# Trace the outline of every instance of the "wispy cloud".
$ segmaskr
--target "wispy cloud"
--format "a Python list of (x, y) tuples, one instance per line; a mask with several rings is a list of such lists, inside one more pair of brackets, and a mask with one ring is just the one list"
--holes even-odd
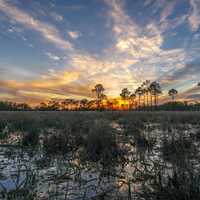
[[(179, 16), (169, 20), (170, 17), (176, 5), (174, 1), (170, 1), (165, 8), (164, 5), (165, 0), (155, 0), (160, 3), (156, 11), (162, 11), (159, 14), (161, 20), (156, 21), (150, 20), (148, 24), (141, 26), (127, 14), (123, 0), (104, 0), (108, 8), (107, 13), (110, 22), (109, 26), (111, 29), (112, 41), (103, 52), (101, 55), (89, 53), (85, 50), (78, 49), (69, 42), (61, 37), (59, 31), (51, 24), (42, 22), (38, 20), (4, 0), (0, 0), (0, 11), (4, 12), (7, 16), (26, 27), (41, 33), (44, 38), (58, 47), (65, 50), (66, 58), (62, 58), (64, 70), (58, 72), (54, 69), (50, 69), (38, 78), (31, 81), (19, 81), (5, 80), (0, 82), (0, 89), (3, 93), (19, 99), (27, 100), (34, 96), (35, 101), (40, 101), (44, 99), (56, 98), (79, 97), (90, 97), (91, 93), (91, 87), (97, 83), (103, 83), (106, 89), (107, 94), (113, 96), (117, 96), (123, 87), (127, 87), (133, 91), (143, 81), (147, 78), (151, 80), (159, 80), (164, 90), (168, 84), (176, 83), (176, 79), (181, 83), (196, 75), (199, 70), (198, 65), (190, 66), (185, 64), (189, 61), (189, 57), (185, 50), (180, 48), (174, 49), (163, 49), (163, 45), (165, 41), (164, 32), (170, 28), (175, 28), (186, 20), (189, 15)], [(68, 31), (67, 33), (72, 40), (78, 39), (82, 34), (77, 31)], [(57, 54), (51, 53), (55, 51), (47, 50), (46, 55), (51, 59), (57, 61), (61, 59)], [(151, 0), (146, 0), (146, 6), (155, 1)], [(73, 48), (70, 53), (66, 50)], [(194, 55), (191, 50), (191, 57)]]
[(50, 15), (54, 20), (58, 22), (62, 22), (64, 20), (63, 16), (58, 14), (55, 12), (51, 12)]
[(60, 35), (57, 29), (53, 26), (47, 23), (43, 22), (40, 21), (32, 17), (32, 16), (25, 12), (17, 8), (17, 7), (5, 0), (1, 0), (0, 3), (0, 11), (4, 13), (11, 19), (25, 26), (30, 29), (32, 29), (40, 33), (45, 39), (54, 44), (58, 47), (64, 49), (72, 49), (72, 44), (68, 41), (64, 40)]
[(166, 20), (173, 12), (176, 4), (176, 0), (174, 1), (167, 1), (167, 3), (164, 7), (163, 11), (161, 13), (161, 20), (160, 21), (162, 22)]
[(77, 31), (69, 31), (67, 32), (70, 37), (71, 38), (75, 40), (79, 38), (81, 35), (81, 33)]
[(178, 94), (177, 98), (181, 100), (191, 101), (198, 100), (199, 100), (200, 96), (200, 87), (196, 84), (194, 85), (190, 88)]
[[(184, 81), (184, 74), (191, 74), (194, 70), (198, 71), (198, 67), (186, 65), (186, 63), (190, 61), (190, 57), (184, 49), (163, 49), (162, 46), (164, 42), (165, 36), (163, 35), (164, 29), (157, 23), (153, 21), (145, 26), (141, 27), (129, 17), (126, 13), (123, 5), (124, 1), (116, 0), (104, 0), (109, 5), (111, 9), (109, 15), (113, 21), (113, 31), (116, 41), (113, 53), (118, 56), (117, 57), (122, 59), (127, 58), (132, 58), (137, 62), (127, 65), (122, 69), (125, 69), (127, 73), (126, 76), (129, 77), (127, 84), (128, 86), (130, 81), (134, 82), (136, 80), (140, 81), (145, 79), (147, 76), (150, 80), (155, 79), (159, 81), (162, 84), (164, 91), (167, 86), (165, 83), (170, 81), (174, 83), (176, 74), (176, 70), (179, 81)], [(174, 1), (170, 1), (164, 8), (161, 13), (161, 23), (168, 21), (168, 17), (172, 14), (175, 8), (176, 4)], [(175, 18), (172, 22), (172, 26), (175, 27), (184, 21), (187, 17), (186, 15)], [(158, 5), (164, 5), (165, 2), (158, 1), (161, 3)], [(172, 27), (166, 26), (164, 31)], [(151, 2), (149, 1), (145, 4), (147, 5)], [(170, 76), (171, 73), (175, 73), (175, 74)], [(138, 74), (135, 76), (132, 74)], [(123, 61), (122, 63), (121, 68), (123, 65)]]
[(51, 59), (57, 61), (61, 59), (62, 58), (58, 56), (53, 54), (54, 53), (48, 52), (46, 52), (46, 55)]
[(143, 28), (138, 25), (132, 20), (130, 18), (125, 12), (123, 8), (123, 1), (117, 0), (106, 0), (106, 3), (111, 7), (111, 11), (109, 13), (110, 16), (113, 21), (113, 32), (115, 36), (116, 40), (116, 49), (120, 51), (121, 53), (125, 53), (128, 55), (132, 56), (136, 59), (146, 58), (155, 54), (155, 53), (160, 51), (160, 46), (162, 45), (163, 39), (159, 31), (155, 25), (154, 23), (150, 24), (146, 27)]
[[(136, 60), (132, 64), (132, 68), (136, 68), (137, 70), (132, 70), (137, 73), (138, 68), (141, 72), (140, 78), (145, 80), (146, 71), (154, 77), (158, 76), (160, 72), (160, 68), (164, 71), (170, 70), (172, 63), (174, 64), (184, 60), (185, 56), (183, 50), (181, 49), (164, 50), (161, 48), (164, 41), (164, 38), (162, 34), (162, 30), (153, 21), (145, 26), (141, 27), (128, 16), (125, 12), (123, 1), (117, 0), (111, 0), (113, 1), (106, 0), (106, 3), (110, 6), (111, 10), (110, 9), (109, 15), (113, 21), (113, 32), (116, 40), (114, 46), (115, 52), (121, 59), (128, 58), (132, 60)], [(167, 17), (171, 11), (171, 7), (170, 12), (165, 11), (163, 16)], [(165, 66), (160, 66), (164, 64), (163, 62), (166, 62), (168, 66), (164, 67)], [(128, 67), (127, 68), (131, 67), (131, 63)]]
[(189, 0), (190, 2), (191, 8), (191, 12), (189, 18), (188, 18), (190, 26), (191, 26), (191, 30), (194, 32), (197, 31), (200, 25), (200, 1), (198, 0)]
[(171, 85), (181, 84), (181, 83), (190, 81), (197, 80), (200, 74), (199, 68), (200, 70), (200, 64), (196, 64), (192, 63), (190, 64), (188, 64), (182, 65), (182, 67), (172, 70), (167, 74), (165, 74), (165, 78), (162, 82), (163, 85), (169, 87)]
[(68, 98), (74, 96), (81, 96), (79, 95), (85, 96), (90, 93), (88, 91), (89, 89), (76, 83), (76, 80), (78, 80), (79, 74), (76, 72), (71, 72), (67, 71), (63, 72), (54, 72), (56, 71), (50, 69), (48, 74), (44, 75), (46, 76), (41, 75), (41, 77), (37, 79), (31, 81), (27, 81), (5, 80), (0, 80), (0, 93), (7, 94), (7, 99), (10, 100), (14, 99), (17, 101), (26, 101), (28, 97), (30, 103), (38, 103), (43, 100), (48, 100), (52, 98), (59, 98), (63, 99)]

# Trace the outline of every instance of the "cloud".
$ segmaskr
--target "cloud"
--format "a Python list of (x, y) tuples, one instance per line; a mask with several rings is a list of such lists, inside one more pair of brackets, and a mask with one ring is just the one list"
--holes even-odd
[(200, 98), (200, 94), (190, 94), (192, 95), (188, 95), (188, 96), (184, 98), (187, 99), (194, 100), (198, 100), (198, 102)]
[(166, 20), (173, 12), (176, 5), (176, 1), (168, 1), (170, 2), (166, 2), (168, 3), (165, 5), (163, 10), (161, 14), (161, 18), (160, 21), (162, 22)]
[(7, 69), (3, 67), (0, 67), (0, 73), (3, 73), (7, 71)]
[(145, 0), (144, 2), (144, 6), (148, 6), (152, 4), (154, 0)]
[[(124, 1), (118, 0), (104, 0), (111, 9), (107, 12), (112, 20), (113, 31), (113, 35), (115, 40), (112, 48), (112, 55), (114, 55), (118, 62), (121, 58), (121, 66), (123, 66), (123, 60), (127, 59), (133, 61), (128, 65), (124, 65), (127, 66), (122, 68), (127, 70), (127, 74), (133, 74), (131, 73), (141, 74), (137, 76), (132, 75), (132, 80), (138, 78), (138, 81), (145, 80), (146, 78), (145, 76), (149, 77), (149, 73), (152, 79), (160, 76), (161, 71), (166, 72), (172, 68), (178, 65), (179, 62), (183, 63), (185, 60), (185, 51), (182, 49), (176, 49), (166, 50), (162, 49), (164, 38), (162, 34), (162, 31), (158, 25), (153, 21), (142, 27), (140, 26), (126, 14), (124, 7)], [(163, 16), (168, 17), (172, 9), (175, 5), (171, 6), (164, 12)], [(146, 2), (149, 3), (149, 1)]]
[(14, 26), (9, 27), (7, 30), (9, 33), (21, 33), (25, 31), (22, 29), (22, 28)]
[[(142, 27), (139, 25), (126, 14), (124, 6), (124, 1), (118, 0), (104, 0), (110, 8), (109, 15), (112, 20), (113, 32), (115, 41), (113, 45), (112, 52), (119, 60), (121, 57), (121, 65), (117, 67), (122, 69), (124, 59), (131, 59), (136, 62), (130, 63), (123, 68), (127, 78), (126, 86), (130, 86), (131, 81), (136, 87), (142, 81), (147, 78), (151, 80), (158, 80), (165, 91), (170, 84), (186, 82), (193, 79), (196, 75), (200, 73), (199, 69), (200, 69), (199, 65), (185, 65), (193, 59), (194, 53), (191, 48), (191, 54), (188, 54), (186, 50), (182, 48), (172, 49), (163, 49), (162, 47), (165, 39), (164, 34), (166, 30), (177, 27), (187, 19), (188, 15), (179, 16), (169, 20), (169, 25), (162, 27), (157, 22), (153, 21)], [(168, 18), (172, 13), (175, 8), (176, 4), (174, 1), (170, 1), (167, 5), (165, 1), (158, 0), (160, 6), (159, 9), (163, 8), (163, 5), (166, 5), (161, 13), (161, 23), (168, 23)], [(146, 6), (148, 6), (151, 1), (146, 1)]]
[(145, 7), (149, 7), (153, 8), (153, 14), (156, 14), (164, 8), (165, 8), (166, 3), (169, 3), (169, 1), (163, 0), (146, 0), (144, 1), (144, 5)]
[(113, 22), (113, 31), (115, 38), (116, 42), (115, 46), (119, 53), (124, 53), (137, 59), (147, 58), (158, 53), (163, 42), (163, 39), (159, 31), (155, 25), (153, 23), (143, 28), (138, 25), (132, 20), (130, 18), (125, 12), (123, 6), (123, 1), (119, 0), (105, 0), (106, 3), (110, 6), (111, 10), (109, 14)]
[(180, 80), (180, 79), (184, 80), (190, 78), (188, 79), (192, 79), (194, 75), (195, 76), (198, 76), (200, 73), (200, 64), (187, 64), (182, 68), (177, 70), (172, 74), (171, 79), (173, 79)]
[(192, 63), (190, 64), (186, 64), (178, 69), (173, 70), (169, 73), (168, 73), (162, 81), (162, 85), (164, 86), (168, 86), (177, 84), (181, 84), (183, 82), (191, 81), (197, 79), (199, 77), (200, 73), (200, 64), (196, 64)]
[(198, 30), (200, 25), (200, 1), (198, 0), (188, 0), (190, 1), (191, 9), (190, 16), (188, 18), (189, 23), (192, 31), (194, 32)]
[[(74, 48), (69, 54), (67, 50), (71, 47), (63, 46), (67, 41), (60, 37), (59, 31), (53, 26), (32, 18), (30, 15), (16, 8), (11, 14), (11, 4), (5, 3), (0, 3), (0, 9), (12, 19), (28, 27), (41, 33), (48, 41), (65, 50), (67, 59), (61, 58), (64, 63), (63, 70), (58, 72), (54, 69), (49, 69), (46, 73), (31, 81), (19, 81), (5, 80), (0, 82), (0, 90), (5, 94), (9, 94), (17, 100), (30, 100), (33, 96), (34, 102), (54, 98), (91, 97), (91, 88), (97, 83), (102, 83), (106, 89), (106, 94), (112, 96), (117, 96), (122, 88), (127, 87), (133, 92), (147, 77), (151, 80), (159, 80), (165, 89), (167, 85), (191, 79), (198, 73), (198, 66), (193, 66), (185, 65), (189, 58), (184, 49), (162, 49), (165, 39), (163, 33), (170, 28), (170, 22), (172, 27), (175, 27), (187, 19), (187, 16), (178, 17), (172, 20), (168, 19), (176, 5), (170, 2), (167, 7), (163, 9), (161, 0), (156, 0), (160, 2), (159, 9), (162, 10), (161, 17), (161, 22), (150, 21), (147, 25), (141, 26), (129, 16), (127, 14), (123, 0), (104, 0), (108, 9), (109, 26), (111, 30), (112, 41), (103, 52), (101, 55), (89, 53), (85, 50), (82, 50)], [(77, 31), (68, 31), (69, 37), (74, 40), (78, 39), (82, 35)], [(46, 55), (51, 59), (60, 61), (60, 57), (47, 50)], [(146, 0), (146, 6), (149, 6), (152, 1)], [(2, 9), (6, 6), (6, 9)]]
[(72, 44), (68, 41), (64, 40), (60, 35), (58, 31), (55, 27), (51, 25), (40, 21), (34, 18), (27, 13), (19, 9), (13, 5), (9, 3), (5, 0), (1, 0), (0, 3), (0, 11), (4, 13), (6, 15), (12, 20), (16, 21), (16, 22), (21, 24), (25, 26), (30, 29), (34, 30), (38, 32), (48, 41), (54, 44), (58, 47), (64, 49), (72, 49)]
[(16, 79), (20, 80), (21, 79), (25, 80), (27, 79), (31, 80), (38, 76), (38, 74), (33, 71), (31, 71), (26, 68), (22, 68), (21, 66), (17, 66), (16, 64), (8, 64), (3, 62), (1, 63), (0, 64), (0, 80), (12, 80)]
[(50, 69), (48, 74), (44, 75), (46, 76), (41, 75), (41, 77), (37, 79), (29, 81), (4, 80), (0, 80), (0, 93), (6, 95), (7, 95), (7, 100), (13, 100), (23, 102), (21, 101), (26, 101), (28, 98), (30, 103), (38, 103), (44, 100), (49, 100), (53, 98), (62, 99), (68, 98), (75, 97), (85, 96), (90, 97), (90, 87), (82, 85), (81, 84), (75, 82), (79, 79), (79, 73), (77, 72), (71, 72), (67, 71), (63, 72), (56, 72), (55, 70), (51, 69)]
[(58, 22), (62, 22), (64, 20), (63, 16), (60, 15), (55, 12), (51, 12), (53, 13), (50, 13), (50, 15), (54, 20)]
[(46, 55), (51, 59), (57, 61), (61, 59), (59, 56), (55, 55), (54, 54), (50, 52), (46, 52)]
[(81, 33), (77, 31), (69, 31), (67, 32), (70, 37), (75, 40), (79, 38), (81, 35)]
[[(84, 53), (73, 54), (71, 58), (70, 65), (72, 66), (72, 70), (79, 71), (81, 75), (79, 80), (83, 83), (89, 81), (90, 84), (94, 83), (102, 82), (107, 90), (107, 95), (118, 95), (120, 90), (124, 87), (128, 87), (133, 91), (138, 85), (148, 77), (150, 80), (154, 80), (163, 75), (162, 79), (166, 80), (164, 75), (174, 68), (180, 69), (185, 63), (186, 60), (185, 49), (179, 49), (163, 50), (161, 47), (163, 43), (164, 39), (162, 35), (162, 30), (159, 29), (154, 22), (150, 23), (143, 27), (140, 26), (131, 19), (125, 12), (123, 1), (119, 0), (105, 0), (105, 1), (109, 8), (108, 15), (112, 21), (111, 25), (114, 42), (104, 51), (106, 54), (100, 57)], [(170, 14), (165, 14), (166, 16)]]
[[(177, 14), (176, 10), (175, 9), (183, 3), (185, 3), (184, 0), (181, 1), (177, 0), (147, 0), (144, 2), (144, 6), (147, 7), (151, 11), (154, 16), (152, 19), (153, 23), (157, 26), (160, 32), (160, 33), (164, 34), (168, 31), (176, 28), (180, 25), (181, 25), (188, 20), (188, 18), (189, 14)], [(159, 16), (161, 17), (158, 19), (154, 17)]]
[(194, 85), (190, 88), (185, 91), (181, 92), (178, 96), (179, 99), (187, 100), (191, 101), (195, 100), (199, 100), (200, 98), (200, 87), (196, 85)]

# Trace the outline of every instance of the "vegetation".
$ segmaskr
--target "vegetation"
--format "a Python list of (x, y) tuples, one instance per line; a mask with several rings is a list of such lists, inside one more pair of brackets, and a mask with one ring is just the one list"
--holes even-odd
[(168, 93), (169, 95), (172, 99), (173, 102), (175, 99), (175, 97), (178, 93), (179, 92), (175, 89), (171, 89), (171, 91), (170, 89)]
[[(175, 101), (176, 96), (178, 95), (178, 91), (173, 88), (168, 91), (168, 95), (171, 97), (172, 101), (163, 104), (159, 104), (159, 96), (163, 93), (160, 85), (157, 81), (152, 82), (145, 80), (134, 92), (130, 92), (128, 88), (123, 88), (121, 92), (119, 97), (112, 99), (108, 98), (104, 93), (105, 89), (102, 84), (96, 84), (94, 88), (91, 91), (93, 95), (94, 99), (90, 100), (86, 99), (78, 100), (73, 99), (57, 100), (51, 100), (48, 102), (43, 102), (36, 106), (32, 107), (27, 104), (23, 103), (0, 102), (0, 111), (29, 111), (33, 110), (44, 111), (60, 111), (60, 110), (64, 111), (68, 110), (71, 111), (105, 110), (138, 110), (142, 111), (144, 110), (148, 111), (159, 110), (191, 110), (193, 111), (200, 110), (200, 102)], [(199, 83), (196, 85), (199, 86)]]
[(23, 102), (23, 104), (19, 103), (20, 104), (11, 102), (0, 101), (0, 110), (3, 111), (18, 111), (22, 110), (23, 111), (27, 111), (31, 110), (31, 108), (28, 104), (24, 104)]
[[(143, 111), (127, 112), (120, 111), (112, 112), (47, 112), (31, 111), (29, 112), (1, 112), (0, 117), (1, 124), (0, 141), (1, 156), (3, 155), (4, 162), (0, 159), (1, 176), (0, 177), (0, 193), (1, 199), (41, 199), (45, 198), (56, 199), (65, 199), (71, 195), (75, 195), (74, 198), (81, 199), (88, 198), (89, 193), (87, 192), (90, 188), (97, 199), (162, 199), (167, 200), (192, 199), (198, 199), (200, 195), (199, 184), (200, 186), (200, 172), (199, 168), (200, 142), (199, 138), (200, 126), (199, 124), (200, 116), (199, 112), (141, 112)], [(15, 187), (10, 190), (5, 190), (5, 186), (3, 181), (6, 177), (10, 178), (11, 173), (14, 181), (18, 180), (18, 187)], [(9, 171), (5, 168), (6, 164), (11, 169), (17, 169)], [(47, 187), (45, 194), (41, 192)]]
[(129, 99), (130, 97), (131, 92), (126, 88), (124, 88), (121, 93), (120, 95), (122, 98), (123, 99)]

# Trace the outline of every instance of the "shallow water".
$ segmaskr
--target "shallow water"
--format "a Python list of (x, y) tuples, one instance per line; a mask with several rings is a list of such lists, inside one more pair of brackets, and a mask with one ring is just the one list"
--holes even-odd
[[(123, 134), (123, 128), (117, 123), (111, 125), (118, 130), (119, 136), (117, 139), (119, 144), (126, 146), (129, 150), (127, 156), (127, 163), (123, 166), (113, 166), (113, 171), (117, 171), (114, 176), (111, 174), (102, 176), (100, 166), (91, 164), (92, 165), (85, 165), (78, 160), (72, 155), (49, 157), (41, 150), (25, 149), (15, 146), (4, 146), (0, 147), (0, 194), (6, 194), (4, 198), (3, 195), (0, 199), (6, 199), (6, 195), (12, 191), (24, 189), (25, 188), (37, 193), (38, 199), (56, 199), (61, 200), (67, 199), (71, 200), (88, 199), (92, 199), (98, 196), (105, 194), (109, 195), (107, 199), (125, 198), (130, 195), (129, 190), (131, 191), (131, 198), (140, 199), (136, 194), (140, 191), (143, 184), (151, 185), (151, 176), (155, 175), (157, 168), (162, 168), (163, 183), (167, 182), (167, 177), (172, 174), (172, 168), (175, 166), (169, 161), (165, 161), (163, 158), (161, 149), (163, 145), (164, 138), (167, 137), (168, 139), (172, 137), (172, 133), (166, 130), (160, 129), (158, 125), (153, 125), (154, 129), (149, 130), (147, 126), (143, 131), (143, 136), (149, 141), (153, 139), (156, 140), (154, 145), (148, 147), (142, 144), (138, 143), (137, 145), (133, 135), (125, 136)], [(195, 135), (199, 127), (191, 127), (181, 131), (182, 136), (190, 139), (191, 135)], [(188, 159), (195, 164), (196, 169), (198, 169), (200, 164), (198, 159), (193, 157)], [(198, 158), (200, 143), (194, 139), (192, 142), (197, 147), (198, 151), (196, 154)], [(173, 129), (173, 137), (176, 137), (180, 136), (179, 130)], [(16, 199), (20, 199), (20, 197), (16, 197)], [(129, 187), (129, 182), (132, 185)], [(131, 143), (132, 140), (134, 144)]]
[(45, 164), (43, 161), (47, 162), (44, 154), (40, 152), (33, 152), (32, 151), (30, 155), (30, 150), (26, 150), (14, 147), (1, 147), (0, 150), (1, 153), (0, 160), (1, 177), (0, 184), (0, 191), (5, 193), (9, 193), (10, 191), (26, 187), (26, 180), (31, 176), (36, 176), (36, 183), (33, 190), (37, 192), (40, 198), (54, 199), (55, 195), (59, 199), (65, 199), (67, 195), (67, 199), (83, 199), (84, 195), (88, 199), (96, 196), (102, 192), (106, 190), (114, 190), (114, 186), (115, 180), (112, 178), (108, 178), (104, 177), (101, 181), (99, 178), (98, 172), (93, 169), (89, 169), (85, 168), (80, 170), (70, 161), (66, 159), (59, 157), (52, 159)]

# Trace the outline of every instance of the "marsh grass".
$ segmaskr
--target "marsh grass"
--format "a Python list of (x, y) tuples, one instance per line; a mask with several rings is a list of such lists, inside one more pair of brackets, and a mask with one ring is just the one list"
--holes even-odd
[[(95, 170), (98, 175), (95, 180), (99, 183), (94, 186), (95, 190), (101, 188), (101, 192), (95, 199), (122, 199), (173, 200), (195, 200), (199, 199), (200, 172), (199, 168), (200, 140), (199, 132), (200, 126), (200, 113), (196, 112), (120, 112), (115, 112), (4, 112), (0, 114), (0, 124), (1, 140), (8, 135), (17, 132), (22, 135), (20, 143), (22, 148), (22, 152), (32, 148), (33, 155), (38, 151), (42, 156), (36, 160), (37, 168), (47, 169), (53, 162), (57, 163), (56, 167), (57, 173), (51, 179), (55, 185), (65, 181), (73, 181), (86, 187), (87, 182), (81, 175), (84, 170), (88, 171)], [(114, 189), (110, 190), (102, 189), (102, 183), (105, 178), (116, 181)], [(27, 199), (36, 199), (35, 194), (31, 188), (30, 197)], [(21, 192), (27, 191), (27, 187), (22, 187)], [(112, 126), (113, 123), (117, 124), (120, 129)], [(6, 127), (8, 127), (6, 134), (2, 134)], [(118, 181), (119, 179), (123, 184), (119, 186)], [(20, 194), (21, 191), (15, 191), (16, 193)], [(62, 165), (66, 166), (62, 170)]]
[(39, 145), (39, 134), (40, 130), (37, 128), (33, 127), (27, 132), (23, 132), (22, 135), (22, 140), (21, 142), (22, 146), (29, 147), (37, 147), (35, 146)]
[(141, 197), (145, 199), (167, 200), (196, 200), (200, 198), (200, 186), (199, 184), (200, 180), (200, 176), (199, 172), (195, 172), (195, 171), (196, 170), (191, 167), (190, 168), (179, 170), (175, 169), (172, 173), (172, 174), (165, 177), (162, 176), (162, 172), (157, 173), (157, 175), (154, 180), (155, 180), (154, 184), (153, 185), (153, 190), (147, 187), (143, 188), (144, 189), (142, 193), (141, 192)]
[(73, 143), (72, 139), (68, 133), (63, 131), (56, 131), (58, 132), (48, 135), (45, 136), (43, 142), (43, 146), (46, 153), (51, 154), (66, 154), (73, 150), (75, 144)]
[(83, 160), (87, 160), (93, 162), (99, 162), (104, 166), (114, 165), (116, 162), (120, 162), (120, 157), (122, 154), (122, 150), (117, 143), (116, 138), (116, 131), (115, 129), (111, 127), (109, 122), (104, 120), (98, 120), (91, 126), (88, 133), (86, 138), (84, 139), (83, 146), (82, 156)]
[[(25, 165), (26, 170), (22, 169), (23, 168), (18, 168), (16, 172), (12, 176), (15, 187), (11, 190), (7, 191), (7, 189), (2, 186), (3, 190), (3, 192), (2, 190), (0, 196), (2, 199), (11, 200), (32, 200), (36, 199), (37, 195), (35, 190), (36, 182), (36, 176), (34, 172), (26, 166)], [(24, 179), (20, 181), (20, 174), (23, 173), (24, 175)]]

